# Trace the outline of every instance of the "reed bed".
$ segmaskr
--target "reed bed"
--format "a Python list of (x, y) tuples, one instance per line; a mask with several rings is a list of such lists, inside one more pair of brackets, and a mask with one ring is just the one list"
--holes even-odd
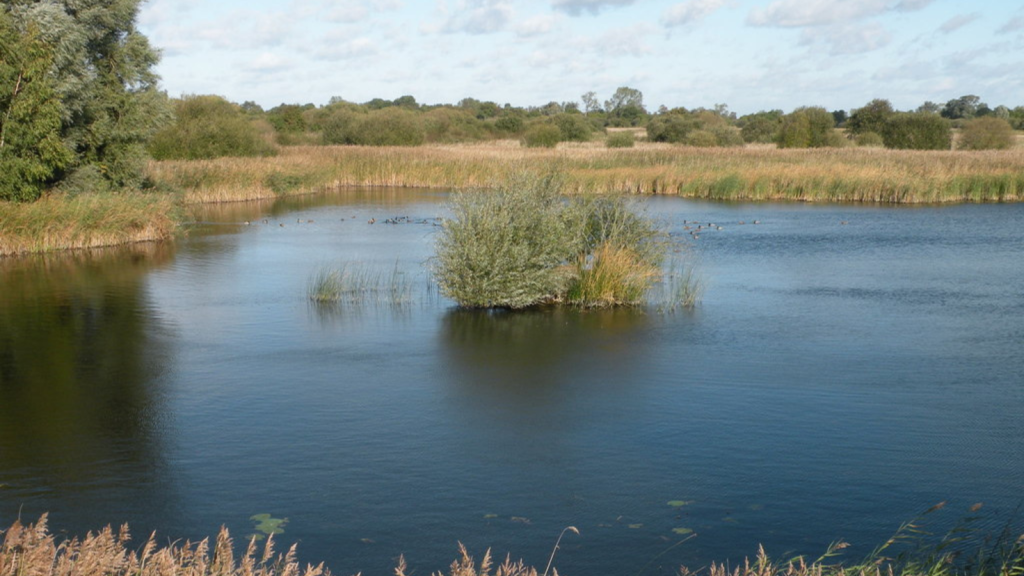
[(177, 222), (178, 205), (173, 197), (165, 194), (85, 194), (72, 197), (50, 196), (31, 203), (0, 202), (0, 256), (67, 249), (92, 248), (166, 239), (174, 234)]
[[(186, 203), (217, 202), (271, 197), (284, 193), (306, 193), (352, 186), (418, 187), (464, 189), (481, 188), (522, 169), (541, 173), (557, 171), (565, 175), (569, 192), (628, 192), (640, 194), (665, 194), (716, 200), (913, 203), (980, 202), (1014, 202), (1024, 200), (1024, 148), (1001, 151), (910, 151), (861, 148), (823, 149), (783, 149), (754, 145), (741, 148), (697, 148), (640, 142), (633, 148), (608, 149), (599, 143), (561, 144), (555, 149), (522, 148), (513, 142), (500, 141), (486, 144), (409, 147), (287, 147), (275, 158), (225, 158), (216, 160), (151, 162), (148, 175), (163, 185), (184, 191)], [(289, 190), (271, 184), (282, 179), (293, 184)]]
[(412, 286), (407, 276), (397, 264), (389, 271), (376, 270), (356, 264), (346, 264), (338, 269), (326, 267), (317, 270), (310, 278), (307, 289), (307, 296), (313, 302), (319, 304), (346, 304), (350, 305), (381, 304), (400, 306), (410, 303), (412, 299)]

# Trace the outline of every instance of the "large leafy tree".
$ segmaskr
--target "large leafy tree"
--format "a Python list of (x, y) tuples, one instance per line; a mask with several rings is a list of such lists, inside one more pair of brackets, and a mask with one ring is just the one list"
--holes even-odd
[(59, 184), (72, 192), (136, 186), (140, 184), (146, 155), (144, 142), (171, 117), (166, 95), (158, 89), (154, 68), (159, 55), (135, 26), (141, 0), (4, 0), (3, 9), (19, 30), (34, 29), (52, 56), (47, 76), (60, 110), (60, 138), (73, 155), (67, 166), (55, 173), (49, 184)]
[(0, 10), (0, 200), (31, 200), (38, 197), (47, 183), (71, 161), (71, 153), (61, 139), (61, 108), (54, 96), (53, 83), (48, 73), (53, 61), (52, 49), (40, 39), (37, 27), (31, 26), (24, 30), (18, 30), (7, 12)]

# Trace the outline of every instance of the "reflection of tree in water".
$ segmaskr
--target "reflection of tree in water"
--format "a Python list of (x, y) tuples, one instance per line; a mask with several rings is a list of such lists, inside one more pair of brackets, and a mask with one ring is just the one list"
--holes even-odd
[(8, 486), (0, 494), (0, 503), (13, 497), (25, 501), (35, 494), (54, 494), (61, 498), (72, 492), (86, 492), (112, 485), (154, 484), (159, 460), (156, 429), (162, 410), (155, 380), (167, 364), (167, 354), (143, 286), (147, 271), (171, 261), (173, 246), (163, 243), (121, 250), (5, 260), (0, 263), (0, 406), (0, 483)]
[(588, 311), (559, 307), (551, 309), (515, 312), (463, 310), (453, 310), (444, 319), (443, 334), (444, 346), (459, 373), (474, 384), (496, 391), (504, 389), (516, 396), (530, 390), (543, 393), (557, 387), (560, 382), (572, 379), (574, 374), (602, 362), (615, 363), (620, 370), (638, 360), (633, 357), (634, 348), (627, 340), (646, 325), (650, 319), (642, 311), (627, 309)]

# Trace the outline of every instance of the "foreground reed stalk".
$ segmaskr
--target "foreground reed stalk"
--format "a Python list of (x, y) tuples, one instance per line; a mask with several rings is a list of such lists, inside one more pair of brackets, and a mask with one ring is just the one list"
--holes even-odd
[[(59, 541), (47, 529), (47, 516), (43, 515), (36, 524), (23, 525), (19, 520), (0, 534), (0, 576), (331, 576), (324, 564), (299, 566), (295, 544), (284, 554), (275, 554), (272, 534), (261, 547), (251, 538), (244, 552), (236, 558), (233, 542), (227, 530), (223, 528), (212, 544), (208, 538), (196, 543), (188, 542), (159, 546), (153, 533), (140, 548), (129, 547), (130, 537), (126, 524), (115, 532), (110, 526), (81, 538)], [(786, 561), (773, 561), (760, 546), (757, 556), (734, 566), (724, 563), (713, 563), (696, 573), (682, 566), (678, 576), (711, 576), (1024, 576), (1024, 534), (1019, 536), (1007, 525), (997, 537), (978, 541), (969, 524), (979, 517), (966, 517), (936, 543), (928, 540), (921, 524), (922, 517), (944, 506), (940, 503), (921, 516), (901, 526), (894, 535), (860, 562), (845, 564), (835, 562), (848, 544), (840, 542), (831, 545), (822, 556), (811, 562), (799, 557)], [(450, 576), (542, 576), (559, 574), (551, 564), (563, 536), (569, 531), (579, 534), (575, 527), (567, 527), (560, 534), (544, 572), (509, 558), (496, 567), (488, 549), (478, 565), (460, 542), (459, 556), (449, 567)], [(396, 576), (413, 576), (403, 556), (393, 571)], [(691, 535), (669, 547), (673, 549), (695, 537)], [(641, 575), (652, 562), (648, 562), (637, 573)]]

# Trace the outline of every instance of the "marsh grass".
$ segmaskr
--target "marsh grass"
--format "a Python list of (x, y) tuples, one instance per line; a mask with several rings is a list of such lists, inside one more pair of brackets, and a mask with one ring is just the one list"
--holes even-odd
[(323, 267), (316, 271), (309, 280), (307, 290), (308, 298), (314, 303), (325, 304), (365, 305), (369, 304), (399, 306), (408, 305), (412, 300), (412, 285), (407, 275), (396, 262), (395, 266), (388, 272), (355, 263), (347, 263), (339, 268)]
[(596, 249), (593, 254), (581, 256), (577, 258), (575, 277), (566, 294), (566, 301), (573, 305), (589, 308), (598, 308), (616, 306), (634, 306), (642, 304), (653, 282), (661, 277), (660, 267), (643, 261), (634, 251), (606, 242)]
[(265, 158), (224, 158), (213, 160), (150, 162), (149, 177), (164, 188), (182, 190), (187, 203), (244, 200), (277, 196), (267, 183), (272, 174), (301, 175), (302, 181), (287, 193), (304, 193), (355, 186), (424, 187), (478, 190), (523, 169), (538, 172), (555, 170), (564, 174), (567, 193), (627, 192), (725, 200), (908, 203), (975, 202), (1008, 202), (1024, 200), (1024, 148), (982, 151), (914, 151), (856, 147), (837, 149), (781, 149), (760, 145), (731, 148), (702, 148), (641, 142), (632, 148), (608, 148), (600, 141), (553, 148), (524, 148), (515, 140), (466, 145), (429, 145), (418, 147), (304, 146), (284, 148), (278, 156)]
[(706, 280), (696, 259), (692, 255), (685, 257), (675, 254), (667, 263), (657, 285), (652, 288), (648, 296), (649, 303), (659, 311), (669, 313), (684, 309), (691, 309), (698, 305), (702, 300), (707, 284)]
[(161, 194), (126, 193), (122, 194), (85, 194), (74, 196), (53, 195), (30, 203), (0, 202), (0, 256), (78, 248), (92, 248), (166, 239), (173, 235), (179, 218), (180, 209), (172, 197)]

